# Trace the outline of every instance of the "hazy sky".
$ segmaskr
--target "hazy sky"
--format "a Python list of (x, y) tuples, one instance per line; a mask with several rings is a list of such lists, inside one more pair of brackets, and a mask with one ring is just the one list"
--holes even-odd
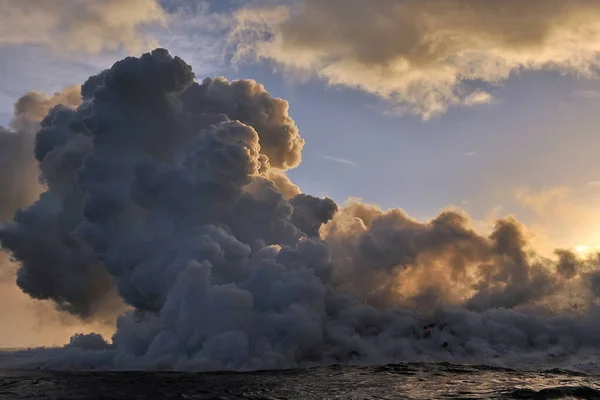
[(600, 243), (600, 134), (600, 81), (594, 78), (600, 64), (600, 2), (583, 0), (491, 1), (450, 0), (446, 2), (399, 0), (327, 0), (246, 2), (236, 1), (191, 2), (187, 1), (115, 0), (92, 3), (75, 0), (0, 0), (0, 126), (10, 123), (14, 101), (29, 90), (51, 93), (79, 83), (129, 53), (136, 55), (158, 44), (193, 65), (198, 78), (222, 75), (229, 79), (252, 78), (263, 84), (272, 95), (289, 100), (291, 113), (306, 141), (302, 164), (289, 175), (307, 193), (329, 196), (341, 203), (351, 196), (386, 207), (401, 207), (416, 218), (428, 218), (450, 205), (462, 208), (483, 225), (492, 218), (512, 213), (534, 230), (541, 245), (573, 246)]

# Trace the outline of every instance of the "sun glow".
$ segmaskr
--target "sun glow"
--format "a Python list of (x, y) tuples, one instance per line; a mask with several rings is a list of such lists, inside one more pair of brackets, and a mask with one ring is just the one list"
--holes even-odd
[(592, 244), (588, 245), (581, 245), (577, 246), (574, 248), (575, 252), (579, 254), (580, 255), (588, 255), (593, 253), (600, 252), (600, 245), (596, 244)]

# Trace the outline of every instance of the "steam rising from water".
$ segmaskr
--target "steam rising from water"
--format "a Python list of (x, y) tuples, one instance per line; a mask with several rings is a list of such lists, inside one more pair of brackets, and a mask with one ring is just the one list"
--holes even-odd
[(82, 103), (77, 108), (55, 105), (42, 122), (33, 150), (46, 191), (0, 230), (0, 243), (21, 263), (16, 283), (33, 298), (53, 300), (59, 308), (85, 319), (120, 313), (123, 308), (115, 293), (130, 308), (119, 317), (111, 345), (97, 334), (75, 336), (65, 348), (33, 350), (3, 355), (0, 366), (48, 365), (53, 368), (150, 369), (164, 368), (193, 370), (282, 368), (342, 362), (387, 362), (417, 360), (446, 360), (497, 363), (538, 362), (599, 353), (600, 260), (595, 256), (583, 260), (569, 251), (557, 251), (554, 261), (533, 255), (517, 220), (499, 220), (489, 237), (474, 232), (466, 216), (450, 210), (425, 223), (413, 220), (400, 209), (387, 210), (355, 201), (340, 208), (333, 200), (302, 194), (284, 172), (300, 163), (304, 142), (288, 112), (288, 102), (271, 97), (261, 84), (248, 80), (229, 82), (222, 78), (195, 81), (191, 67), (162, 48), (138, 58), (129, 57), (84, 83), (81, 89)]

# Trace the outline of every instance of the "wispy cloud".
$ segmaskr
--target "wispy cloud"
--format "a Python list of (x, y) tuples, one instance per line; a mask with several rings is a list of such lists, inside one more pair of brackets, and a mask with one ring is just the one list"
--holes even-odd
[(464, 101), (464, 105), (469, 106), (473, 106), (490, 103), (494, 100), (491, 94), (483, 91), (477, 91), (465, 97)]
[(227, 58), (225, 37), (229, 28), (230, 8), (234, 6), (228, 1), (219, 2), (219, 10), (215, 10), (216, 5), (205, 1), (192, 2), (185, 0), (176, 0), (169, 3), (160, 3), (166, 6), (169, 18), (169, 25), (164, 29), (156, 29), (154, 32), (161, 46), (168, 48), (170, 52), (181, 57), (194, 67), (194, 71), (199, 75), (210, 73), (224, 64)]
[(596, 187), (600, 187), (600, 180), (595, 180), (597, 181), (591, 181), (587, 182), (588, 187), (589, 186)]
[(350, 165), (356, 167), (359, 165), (357, 163), (353, 161), (348, 159), (330, 156), (321, 156), (322, 159), (334, 162), (341, 164)]
[(476, 155), (476, 152), (468, 152), (464, 154), (467, 156), (472, 156)]
[(578, 90), (573, 93), (574, 97), (586, 99), (600, 100), (600, 91), (594, 90)]

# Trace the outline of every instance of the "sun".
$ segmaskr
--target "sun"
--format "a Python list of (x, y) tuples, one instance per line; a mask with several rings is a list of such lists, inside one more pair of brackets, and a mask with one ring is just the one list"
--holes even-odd
[(600, 245), (596, 244), (590, 244), (592, 245), (587, 244), (589, 245), (580, 245), (575, 247), (574, 249), (576, 253), (582, 256), (584, 256), (589, 255), (593, 253), (600, 252)]

